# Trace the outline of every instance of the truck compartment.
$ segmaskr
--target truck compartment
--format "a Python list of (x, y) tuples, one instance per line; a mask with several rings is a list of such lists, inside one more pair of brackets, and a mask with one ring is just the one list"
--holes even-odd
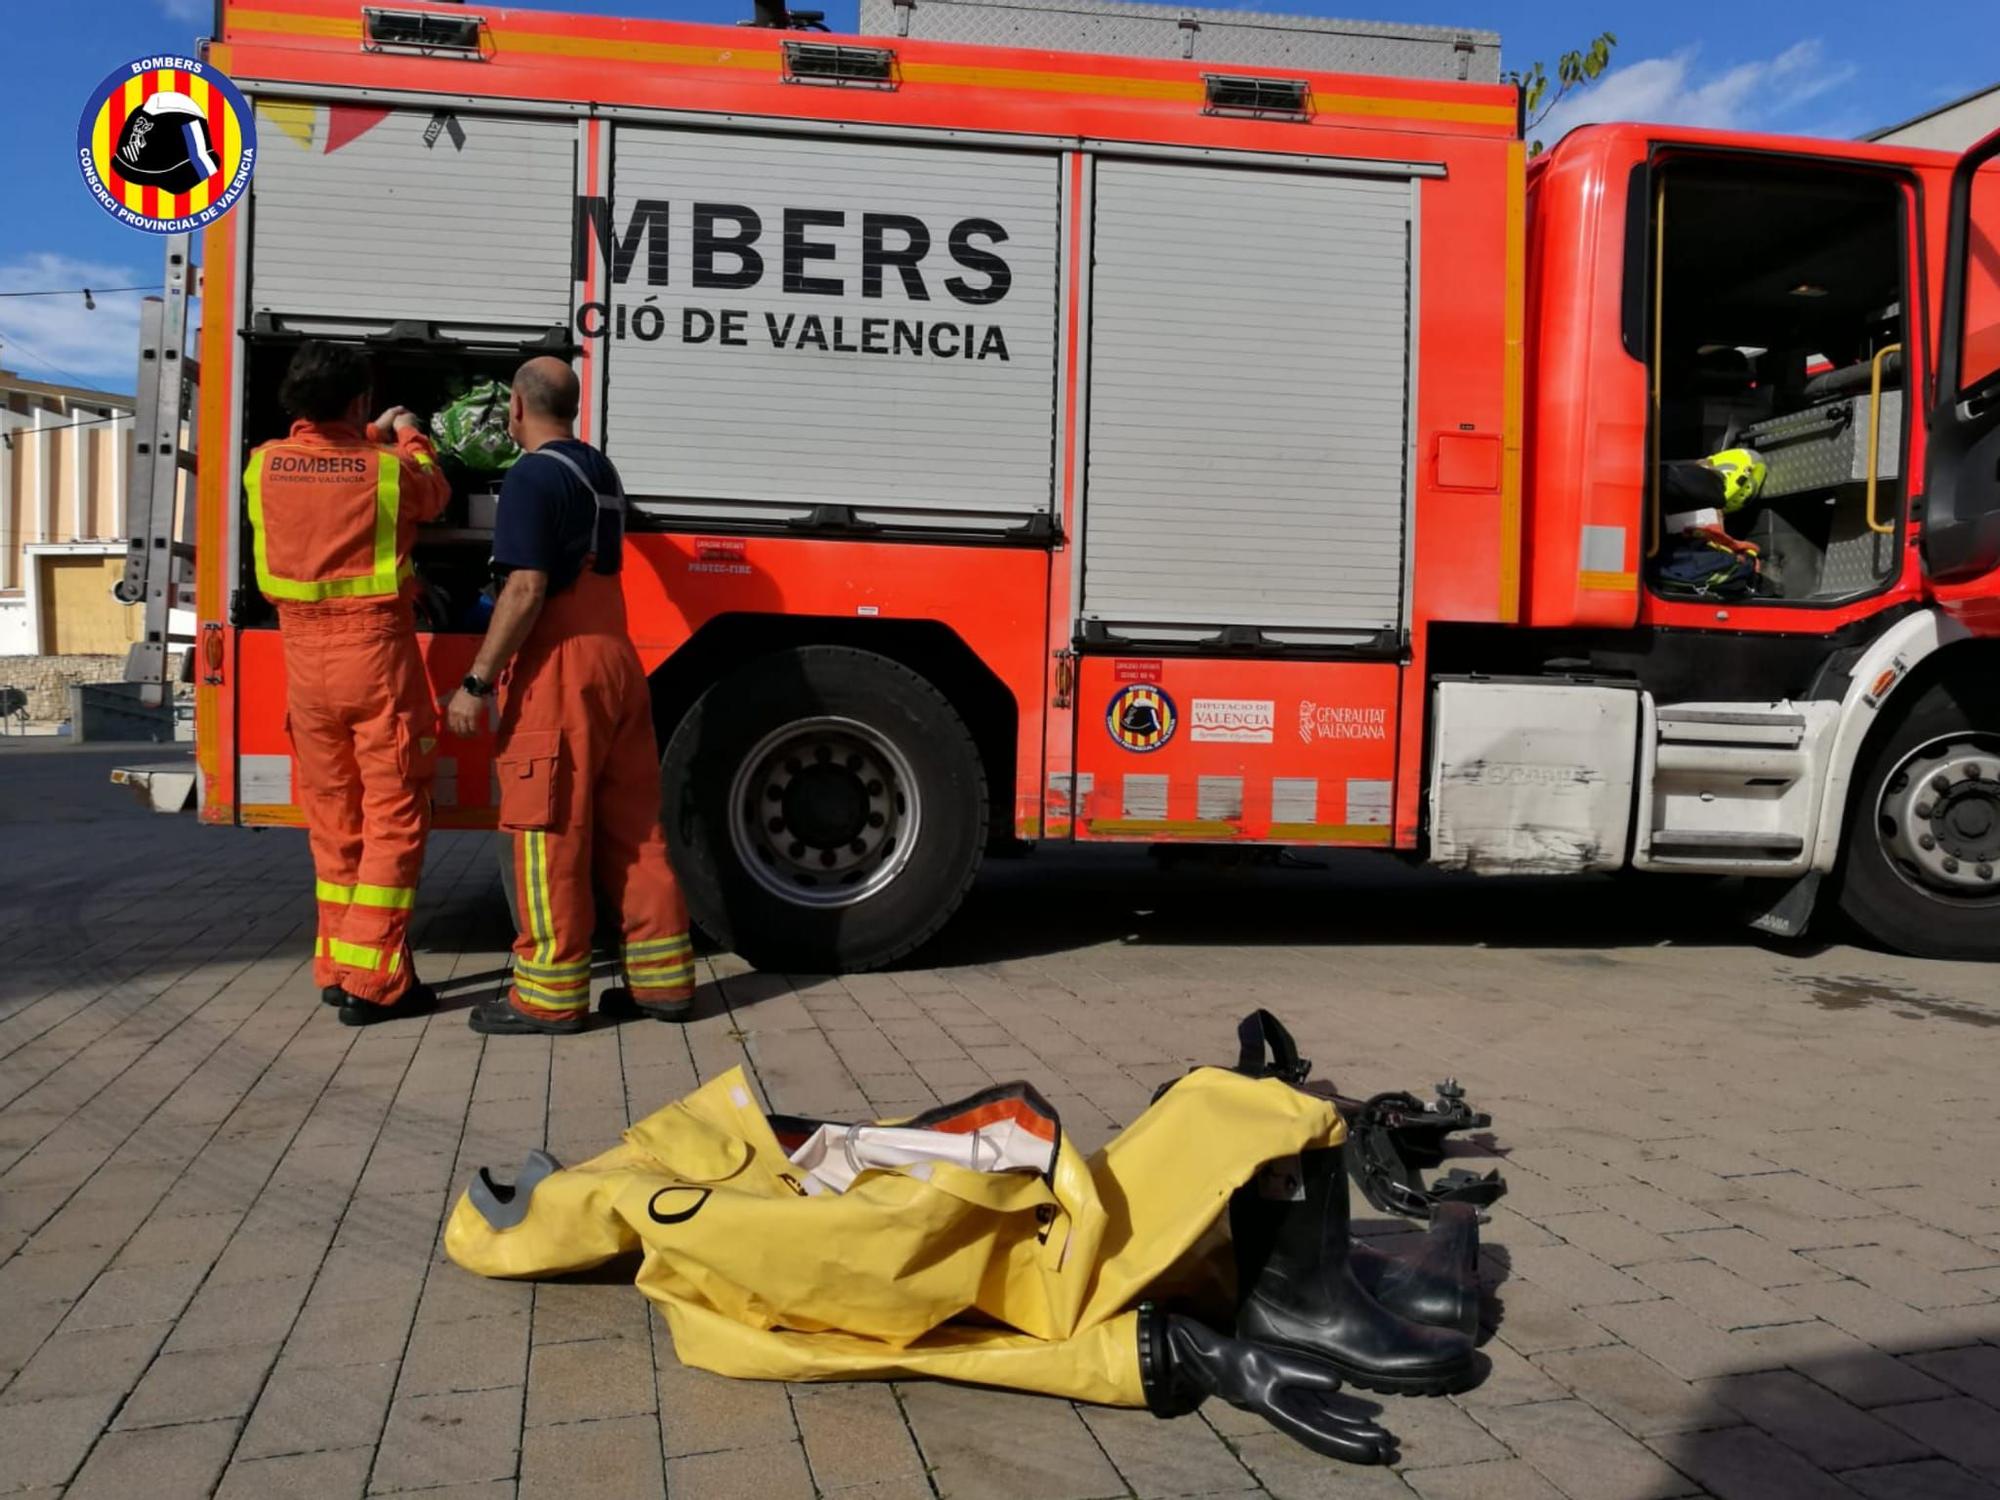
[[(474, 469), (441, 450), (439, 463), (452, 482), (453, 498), (443, 518), (422, 528), (412, 559), (421, 587), (415, 602), (419, 629), (431, 633), (483, 633), (487, 611), (483, 594), (489, 578), (494, 508), (502, 475)], [(428, 424), (435, 413), (482, 381), (508, 385), (519, 364), (538, 352), (569, 353), (565, 330), (556, 326), (537, 339), (475, 344), (439, 336), (433, 325), (401, 324), (380, 335), (338, 341), (358, 343), (369, 351), (376, 409), (405, 405)], [(287, 365), (303, 338), (270, 328), (267, 323), (246, 339), (242, 454), (288, 431), (291, 423), (279, 404), (279, 391)], [(257, 591), (250, 548), (244, 547), (237, 599), (237, 624), (249, 627), (275, 626), (275, 613)], [(248, 537), (247, 509), (240, 523)]]

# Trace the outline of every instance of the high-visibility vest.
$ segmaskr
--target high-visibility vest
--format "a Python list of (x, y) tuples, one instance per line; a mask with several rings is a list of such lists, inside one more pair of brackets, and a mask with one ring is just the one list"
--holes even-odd
[(369, 446), (313, 446), (279, 441), (261, 446), (252, 456), (245, 475), (258, 586), (267, 597), (280, 603), (394, 597), (414, 574), (408, 559), (399, 558), (400, 462), (397, 453)]

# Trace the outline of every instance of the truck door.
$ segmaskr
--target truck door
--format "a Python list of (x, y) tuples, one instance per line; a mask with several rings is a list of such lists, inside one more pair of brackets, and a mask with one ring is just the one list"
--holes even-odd
[(2000, 565), (2000, 132), (1995, 132), (1965, 154), (1954, 172), (1951, 186), (1937, 383), (1931, 412), (1926, 473), (1927, 519), (1921, 547), (1927, 572), (1936, 583), (1966, 583)]
[(1227, 840), (1366, 845), (1390, 843), (1400, 649), (1405, 638), (1417, 184), (1411, 178), (1104, 157), (1097, 162), (1093, 194), (1074, 787), (1069, 790), (1078, 839)]

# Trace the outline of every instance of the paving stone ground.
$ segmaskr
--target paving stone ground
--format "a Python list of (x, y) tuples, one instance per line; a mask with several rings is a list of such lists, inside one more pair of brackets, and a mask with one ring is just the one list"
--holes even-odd
[[(493, 986), (507, 941), (488, 839), (438, 837), (423, 897), (419, 960), (451, 1007), (432, 1019), (350, 1031), (316, 1001), (307, 961), (312, 913), (303, 840), (148, 816), (103, 784), (114, 753), (0, 746), (0, 1493), (94, 1496), (768, 1497), (891, 1500), (1263, 1494), (1432, 1500), (1629, 1500), (1710, 1493), (1728, 1500), (2000, 1500), (2000, 981), (1991, 969), (1919, 962), (1843, 946), (1777, 947), (1753, 940), (1688, 886), (1441, 882), (1379, 860), (1235, 873), (1066, 857), (997, 864), (921, 967), (845, 980), (750, 973), (728, 958), (705, 960), (701, 1017), (683, 1029), (642, 1022), (567, 1039), (478, 1039), (459, 1011)], [(1393, 1471), (1333, 1466), (1228, 1407), (1180, 1421), (938, 1385), (794, 1387), (727, 1382), (681, 1368), (648, 1305), (616, 1278), (534, 1286), (476, 1280), (439, 1254), (441, 1219), (471, 1171), (544, 1145), (562, 1159), (603, 1149), (627, 1121), (739, 1062), (775, 1108), (846, 1115), (902, 1112), (1016, 1075), (1036, 1082), (1085, 1146), (1136, 1115), (1161, 1079), (1231, 1054), (1234, 1019), (1261, 1004), (1287, 1018), (1321, 1071), (1358, 1093), (1458, 1077), (1497, 1120), (1491, 1144), (1513, 1189), (1487, 1226), (1487, 1268), (1501, 1315), (1484, 1386), (1460, 1399), (1384, 1403), (1404, 1456)]]

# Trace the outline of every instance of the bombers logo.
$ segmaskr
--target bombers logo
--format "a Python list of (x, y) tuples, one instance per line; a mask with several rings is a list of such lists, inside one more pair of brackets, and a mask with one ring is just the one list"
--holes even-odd
[(1178, 725), (1178, 712), (1170, 696), (1158, 684), (1136, 683), (1122, 688), (1112, 699), (1107, 709), (1106, 724), (1111, 737), (1123, 748), (1138, 753), (1148, 753), (1163, 748), (1173, 737)]
[(77, 136), (78, 163), (86, 185), (105, 211), (129, 227), (155, 233), (183, 232), (204, 227), (232, 208), (247, 188), (256, 157), (255, 122), (248, 104), (228, 78), (200, 61), (176, 55), (141, 58), (113, 72), (99, 86), (81, 114)]

